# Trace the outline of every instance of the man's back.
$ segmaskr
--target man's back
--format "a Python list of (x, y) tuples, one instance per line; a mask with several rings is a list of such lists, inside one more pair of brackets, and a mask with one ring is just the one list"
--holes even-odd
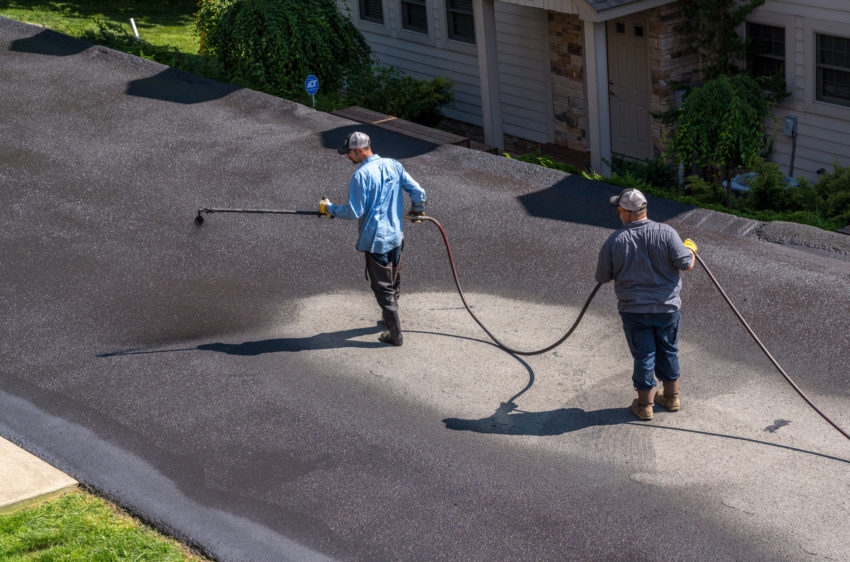
[(681, 304), (679, 294), (681, 287), (680, 271), (689, 269), (692, 261), (692, 254), (683, 244), (675, 230), (668, 225), (646, 219), (628, 223), (611, 235), (601, 249), (595, 280), (600, 282), (615, 281), (615, 292), (618, 298), (618, 310), (625, 312), (669, 312), (680, 309)]

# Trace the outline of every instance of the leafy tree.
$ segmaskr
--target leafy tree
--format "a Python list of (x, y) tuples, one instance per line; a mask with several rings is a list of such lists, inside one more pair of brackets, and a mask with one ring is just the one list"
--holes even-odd
[(348, 18), (340, 12), (335, 0), (202, 0), (196, 16), (205, 54), (217, 60), (221, 65), (230, 81), (292, 99), (304, 98), (304, 80), (310, 74), (317, 75), (324, 91), (335, 92), (342, 88), (350, 75), (367, 71), (370, 67), (371, 51), (362, 35)]
[(689, 170), (694, 164), (711, 169), (716, 177), (720, 176), (727, 182), (727, 204), (731, 209), (731, 172), (739, 168), (752, 166), (760, 156), (769, 146), (773, 136), (766, 133), (764, 123), (769, 114), (771, 103), (759, 82), (746, 75), (741, 74), (733, 76), (721, 75), (692, 90), (685, 99), (684, 104), (673, 127), (672, 137), (666, 147), (666, 155)]
[(708, 80), (724, 75), (732, 75), (741, 71), (737, 64), (745, 59), (745, 42), (738, 33), (739, 28), (754, 9), (763, 4), (766, 0), (689, 0), (682, 3), (682, 9), (686, 20), (676, 28), (679, 32), (685, 35), (691, 47), (697, 49), (703, 61), (702, 71), (704, 78)]

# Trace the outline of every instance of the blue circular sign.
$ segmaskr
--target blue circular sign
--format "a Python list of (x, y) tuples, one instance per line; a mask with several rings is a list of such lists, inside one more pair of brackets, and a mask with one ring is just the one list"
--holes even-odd
[(312, 95), (316, 94), (319, 88), (319, 81), (317, 77), (313, 75), (309, 75), (305, 81), (305, 88), (308, 94)]

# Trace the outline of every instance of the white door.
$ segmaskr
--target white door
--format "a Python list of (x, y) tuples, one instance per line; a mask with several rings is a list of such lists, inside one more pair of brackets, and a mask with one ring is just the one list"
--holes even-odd
[(612, 152), (639, 159), (646, 159), (652, 157), (650, 100), (650, 77), (648, 57), (648, 28), (645, 20), (638, 17), (628, 17), (607, 22), (608, 62)]

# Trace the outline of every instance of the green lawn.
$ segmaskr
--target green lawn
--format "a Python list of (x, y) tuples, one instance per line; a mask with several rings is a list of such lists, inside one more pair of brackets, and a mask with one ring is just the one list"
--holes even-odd
[(74, 491), (59, 497), (23, 510), (0, 516), (0, 560), (11, 562), (36, 561), (113, 561), (122, 560), (167, 562), (202, 561), (207, 560), (191, 552), (188, 548), (174, 540), (166, 538), (101, 498), (82, 491)]
[(197, 55), (200, 41), (195, 30), (194, 14), (197, 9), (197, 0), (178, 0), (168, 1), (160, 0), (142, 1), (138, 0), (72, 1), (26, 0), (0, 0), (0, 15), (20, 21), (42, 25), (59, 32), (76, 37), (84, 37), (98, 32), (98, 21), (110, 24), (118, 24), (132, 35), (130, 17), (134, 18), (141, 39), (154, 46), (170, 46), (185, 54)]

